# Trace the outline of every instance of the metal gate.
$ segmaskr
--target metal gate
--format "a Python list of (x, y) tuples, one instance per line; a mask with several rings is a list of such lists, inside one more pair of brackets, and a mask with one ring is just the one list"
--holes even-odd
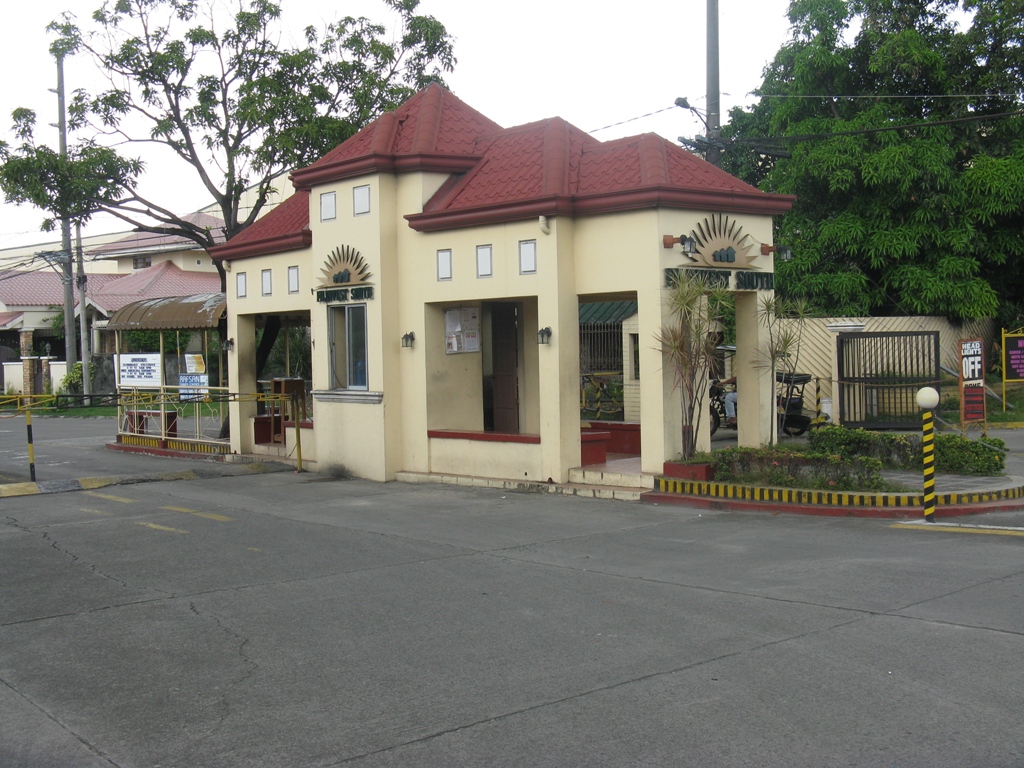
[(938, 387), (940, 379), (940, 348), (938, 332), (892, 332), (888, 333), (839, 333), (837, 343), (839, 414), (840, 423), (851, 428), (887, 429), (913, 427), (919, 423), (920, 415), (916, 400), (917, 391), (924, 386)]

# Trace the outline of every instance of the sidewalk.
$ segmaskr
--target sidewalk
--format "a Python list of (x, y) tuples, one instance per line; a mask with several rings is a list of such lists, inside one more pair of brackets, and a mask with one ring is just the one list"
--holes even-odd
[(0, 419), (0, 498), (101, 488), (108, 486), (172, 480), (200, 479), (292, 470), (290, 466), (279, 462), (265, 461), (219, 461), (209, 457), (192, 458), (160, 457), (139, 453), (114, 452), (106, 447), (116, 436), (116, 418), (81, 418), (44, 416), (34, 414), (32, 420), (36, 481), (31, 480), (26, 422), (23, 415)]

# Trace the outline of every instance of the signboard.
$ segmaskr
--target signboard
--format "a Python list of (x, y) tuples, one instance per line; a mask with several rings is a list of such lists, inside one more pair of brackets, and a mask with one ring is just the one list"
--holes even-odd
[(480, 333), (479, 308), (474, 307), (458, 308), (445, 310), (445, 348), (446, 354), (472, 353), (480, 351)]
[(187, 401), (200, 401), (205, 399), (208, 394), (209, 378), (208, 374), (190, 373), (179, 374), (179, 400), (184, 402)]
[(156, 353), (152, 354), (118, 354), (118, 386), (124, 388), (160, 388), (163, 384), (161, 354)]
[(201, 354), (185, 354), (186, 372), (192, 374), (199, 374), (206, 373), (206, 368), (204, 359)]
[(959, 340), (960, 356), (960, 370), (959, 374), (961, 413), (961, 429), (965, 429), (967, 424), (986, 421), (983, 342), (981, 339)]
[(1003, 362), (1004, 382), (1009, 381), (1015, 382), (1024, 380), (1024, 335), (1004, 333), (1003, 338)]

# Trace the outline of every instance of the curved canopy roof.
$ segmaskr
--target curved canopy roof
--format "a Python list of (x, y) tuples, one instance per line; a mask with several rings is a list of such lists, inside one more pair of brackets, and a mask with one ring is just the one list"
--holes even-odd
[(175, 297), (147, 299), (130, 303), (113, 313), (105, 327), (109, 330), (191, 330), (216, 328), (219, 321), (226, 315), (226, 298), (224, 293), (211, 293)]

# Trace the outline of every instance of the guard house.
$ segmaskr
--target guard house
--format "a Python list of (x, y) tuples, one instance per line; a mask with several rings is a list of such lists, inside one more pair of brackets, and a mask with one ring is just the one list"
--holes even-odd
[[(767, 440), (774, 407), (772, 382), (759, 358), (767, 340), (757, 317), (758, 294), (773, 288), (772, 218), (789, 210), (794, 198), (762, 193), (654, 134), (601, 142), (557, 117), (505, 130), (438, 85), (431, 85), (307, 167), (291, 174), (297, 193), (213, 253), (228, 273), (228, 366), (232, 390), (256, 392), (256, 329), (276, 314), (310, 329), (312, 352), (312, 425), (301, 440), (320, 468), (340, 465), (357, 476), (386, 482), (404, 471), (565, 483), (570, 469), (581, 465), (579, 304), (604, 300), (636, 302), (642, 470), (654, 473), (681, 451), (681, 408), (673, 376), (655, 339), (668, 317), (663, 302), (667, 277), (680, 268), (710, 270), (736, 292), (740, 445), (759, 445)], [(243, 400), (232, 404), (232, 452), (252, 453), (257, 404)], [(665, 237), (694, 236), (698, 250), (690, 257)], [(705, 418), (697, 447), (710, 445)]]

